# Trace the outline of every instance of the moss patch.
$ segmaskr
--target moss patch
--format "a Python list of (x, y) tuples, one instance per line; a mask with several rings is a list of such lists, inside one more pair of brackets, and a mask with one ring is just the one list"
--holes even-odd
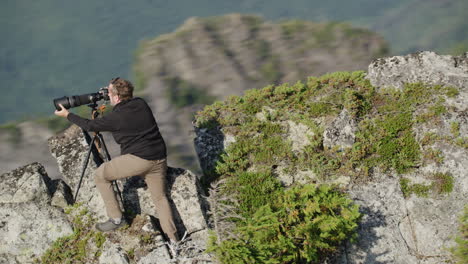
[(454, 180), (452, 174), (438, 172), (433, 174), (428, 177), (432, 183), (428, 184), (419, 184), (413, 183), (407, 178), (402, 177), (400, 180), (400, 186), (402, 191), (405, 198), (409, 198), (413, 194), (419, 197), (427, 197), (432, 194), (433, 195), (437, 195), (446, 194), (452, 192)]

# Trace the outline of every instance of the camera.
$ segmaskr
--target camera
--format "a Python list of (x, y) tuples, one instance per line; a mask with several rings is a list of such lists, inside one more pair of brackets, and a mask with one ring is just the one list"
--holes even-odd
[(106, 101), (110, 100), (109, 99), (108, 88), (100, 88), (98, 92), (96, 93), (85, 94), (81, 95), (77, 95), (68, 97), (66, 96), (54, 99), (53, 101), (54, 105), (57, 110), (61, 110), (59, 104), (62, 104), (64, 108), (68, 109), (71, 108), (76, 107), (87, 104), (94, 104), (98, 101), (103, 99)]

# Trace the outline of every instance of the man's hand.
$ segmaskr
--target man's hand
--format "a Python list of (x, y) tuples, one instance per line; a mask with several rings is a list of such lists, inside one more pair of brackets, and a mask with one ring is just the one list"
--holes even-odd
[(69, 111), (68, 110), (64, 108), (62, 104), (59, 104), (59, 105), (61, 108), (61, 110), (55, 110), (55, 115), (62, 117), (67, 118), (67, 117), (69, 113)]

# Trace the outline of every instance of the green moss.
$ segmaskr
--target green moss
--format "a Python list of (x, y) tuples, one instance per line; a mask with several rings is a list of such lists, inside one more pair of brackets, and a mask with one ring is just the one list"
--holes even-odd
[(101, 248), (104, 243), (105, 243), (106, 239), (106, 238), (103, 234), (102, 232), (96, 232), (94, 236), (94, 240), (97, 247), (97, 248)]
[(468, 149), (468, 137), (460, 137), (456, 139), (455, 140), (455, 144), (458, 146), (462, 147), (466, 149)]
[(431, 186), (430, 185), (418, 184), (411, 184), (410, 180), (406, 178), (401, 178), (400, 181), (400, 187), (403, 193), (403, 196), (406, 198), (410, 197), (413, 193), (420, 197), (427, 197), (431, 188)]
[(147, 244), (151, 243), (152, 241), (152, 235), (150, 234), (142, 234), (139, 238), (142, 243)]
[(453, 189), (454, 180), (450, 173), (444, 173), (438, 172), (431, 175), (428, 179), (433, 182), (429, 184), (412, 184), (410, 180), (406, 178), (402, 177), (400, 180), (400, 187), (402, 191), (405, 198), (407, 198), (414, 194), (419, 197), (427, 197), (431, 194), (436, 195), (451, 193)]
[(429, 148), (424, 151), (424, 159), (430, 161), (440, 164), (444, 161), (444, 155), (443, 155), (441, 150), (437, 150), (432, 148)]
[(126, 252), (129, 259), (133, 260), (135, 257), (135, 249), (133, 248), (131, 249)]
[(431, 132), (429, 132), (425, 134), (421, 140), (420, 143), (422, 146), (431, 145), (435, 143), (436, 141), (441, 140), (441, 136), (437, 135), (438, 134)]
[(454, 180), (452, 175), (448, 173), (446, 173), (436, 172), (432, 177), (433, 182), (432, 187), (435, 192), (439, 194), (450, 193), (453, 191)]
[(445, 95), (451, 98), (455, 97), (459, 95), (459, 91), (458, 88), (454, 87), (446, 87)]
[(460, 125), (459, 123), (455, 121), (456, 122), (451, 122), (451, 132), (454, 137), (459, 137), (460, 135)]

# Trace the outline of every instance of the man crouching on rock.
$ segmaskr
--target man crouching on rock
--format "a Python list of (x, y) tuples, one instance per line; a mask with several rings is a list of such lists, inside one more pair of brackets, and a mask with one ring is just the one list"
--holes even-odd
[(166, 176), (167, 170), (166, 147), (150, 107), (143, 99), (133, 96), (134, 87), (129, 81), (119, 78), (115, 78), (110, 81), (108, 88), (110, 102), (114, 107), (111, 113), (93, 120), (85, 119), (71, 113), (60, 104), (61, 110), (56, 110), (54, 114), (65, 118), (87, 131), (102, 132), (107, 131), (111, 132), (115, 140), (121, 147), (121, 156), (115, 158), (102, 164), (95, 172), (95, 182), (105, 204), (109, 220), (105, 222), (96, 224), (96, 228), (101, 231), (111, 231), (126, 225), (112, 186), (111, 181), (138, 175), (144, 178), (150, 192), (158, 213), (163, 231), (174, 242), (179, 240), (171, 208), (167, 198), (166, 189)]

